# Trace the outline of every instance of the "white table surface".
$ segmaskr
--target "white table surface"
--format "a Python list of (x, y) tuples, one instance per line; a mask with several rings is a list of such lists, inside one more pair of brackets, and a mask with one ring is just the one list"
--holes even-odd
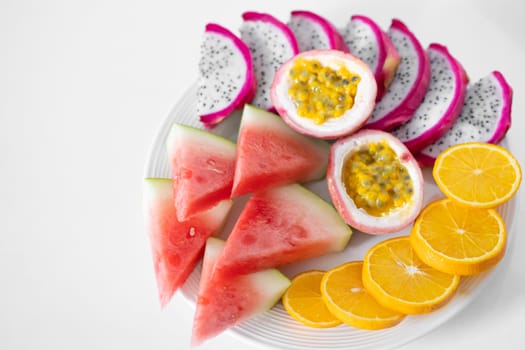
[[(125, 1), (120, 0), (70, 1), (3, 0), (0, 6), (0, 349), (188, 349), (193, 310), (180, 294), (176, 295), (167, 309), (159, 310), (149, 247), (141, 213), (141, 189), (143, 170), (150, 145), (161, 123), (187, 87), (196, 79), (200, 40), (205, 23), (214, 21), (236, 30), (240, 24), (242, 11), (253, 10), (272, 13), (285, 21), (292, 9), (311, 9), (342, 25), (354, 13), (369, 15), (386, 28), (392, 17), (398, 17), (408, 24), (425, 46), (434, 41), (445, 44), (465, 66), (473, 81), (495, 69), (501, 70), (514, 88), (513, 125), (507, 137), (510, 148), (525, 167), (525, 153), (523, 145), (525, 107), (522, 99), (525, 86), (524, 3), (510, 0), (486, 1), (307, 1)], [(522, 188), (516, 217), (512, 226), (512, 242), (499, 273), (473, 302), (459, 314), (438, 328), (401, 348), (407, 350), (496, 348), (525, 349), (523, 326), (525, 319), (525, 273), (523, 197)], [(204, 344), (200, 349), (254, 348), (226, 333)]]

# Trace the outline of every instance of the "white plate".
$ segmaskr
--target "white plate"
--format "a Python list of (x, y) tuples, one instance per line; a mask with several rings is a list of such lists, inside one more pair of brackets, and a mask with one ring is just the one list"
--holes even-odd
[[(283, 349), (392, 349), (417, 338), (434, 329), (462, 310), (476, 297), (499, 267), (475, 276), (462, 278), (456, 294), (448, 304), (440, 309), (429, 314), (406, 317), (400, 324), (388, 329), (376, 331), (367, 331), (355, 329), (345, 325), (327, 329), (315, 329), (301, 325), (288, 315), (280, 303), (271, 310), (232, 328), (229, 332), (257, 345)], [(171, 125), (175, 122), (193, 126), (202, 127), (196, 114), (196, 87), (192, 86), (176, 105), (161, 127), (152, 146), (145, 171), (145, 177), (156, 177), (167, 178), (171, 176), (165, 148), (165, 140)], [(372, 236), (355, 231), (347, 247), (344, 252), (307, 260), (282, 267), (281, 271), (290, 277), (299, 272), (314, 269), (325, 270), (351, 260), (362, 260), (367, 249), (376, 243), (389, 237), (409, 234), (409, 228), (397, 233), (384, 236)], [(236, 112), (213, 131), (235, 141), (241, 113)], [(200, 272), (200, 263), (181, 289), (183, 295), (194, 306), (197, 294)], [(432, 178), (430, 169), (424, 169), (425, 183), (425, 203), (443, 197)], [(516, 205), (516, 197), (498, 209), (506, 223), (509, 234), (509, 244), (512, 237), (511, 227)], [(231, 214), (221, 236), (226, 239), (244, 203), (242, 199), (236, 201)], [(325, 180), (306, 185), (311, 189), (329, 201)]]

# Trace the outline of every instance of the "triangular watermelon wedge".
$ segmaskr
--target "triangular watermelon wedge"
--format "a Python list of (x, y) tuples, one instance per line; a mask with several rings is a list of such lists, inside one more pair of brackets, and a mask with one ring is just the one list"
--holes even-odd
[(326, 174), (329, 154), (329, 144), (325, 141), (308, 137), (298, 133), (292, 129), (277, 115), (249, 105), (245, 105), (242, 115), (237, 145), (237, 156), (232, 194), (232, 198), (266, 188), (298, 182), (303, 183), (309, 181), (323, 178)]
[(342, 251), (346, 246), (353, 232), (331, 205), (312, 192), (297, 184), (293, 184), (274, 188), (254, 193), (249, 199), (242, 211), (227, 241), (226, 246), (217, 263), (215, 272), (225, 277), (248, 273), (275, 267), (332, 252)]
[(193, 326), (192, 345), (195, 346), (210, 338), (215, 336), (241, 322), (270, 309), (277, 303), (290, 284), (290, 280), (276, 269), (271, 269), (241, 276), (225, 279), (213, 273), (213, 268), (225, 245), (224, 241), (216, 238), (209, 238), (207, 242), (204, 256), (196, 308)]
[(178, 220), (183, 221), (196, 214), (212, 207), (222, 200), (229, 199), (232, 188), (236, 154), (236, 144), (211, 132), (175, 123), (170, 130), (166, 143), (168, 156), (172, 171), (174, 198)]
[(177, 220), (173, 200), (172, 179), (153, 179), (144, 180), (143, 197), (146, 226), (150, 239), (153, 259), (158, 288), (161, 307), (165, 306), (179, 287), (183, 284), (202, 256), (207, 238), (217, 233), (221, 230), (232, 205), (232, 200), (224, 200), (214, 207), (197, 215), (186, 221), (182, 222)]

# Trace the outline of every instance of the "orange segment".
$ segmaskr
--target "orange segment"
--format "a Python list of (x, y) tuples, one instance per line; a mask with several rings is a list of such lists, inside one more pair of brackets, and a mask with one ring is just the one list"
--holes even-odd
[(325, 305), (321, 295), (320, 286), (324, 271), (311, 270), (300, 274), (294, 277), (290, 286), (282, 297), (282, 302), (285, 309), (294, 319), (308, 326), (318, 328), (326, 328), (335, 326), (341, 323), (339, 319), (332, 315)]
[(440, 154), (436, 160), (433, 170), (433, 176), (438, 186), (446, 196), (462, 204), (483, 208), (490, 208), (498, 206), (511, 198), (519, 188), (522, 175), (519, 163), (509, 151), (500, 146), (484, 143), (471, 142), (457, 145), (449, 148)]
[(460, 280), (459, 276), (441, 272), (427, 265), (417, 256), (410, 243), (408, 235), (383, 241), (370, 248), (365, 255), (363, 266), (363, 285), (376, 300), (385, 307), (407, 314), (413, 314), (426, 313), (434, 310), (445, 304), (453, 295)]
[(503, 220), (496, 210), (492, 209), (472, 208), (459, 205), (449, 199), (442, 199), (429, 204), (420, 214), (413, 227), (410, 236), (411, 243), (418, 256), (427, 264), (441, 271), (453, 274), (464, 275), (470, 275), (478, 273), (498, 263), (504, 255), (506, 242), (506, 228)]
[(362, 281), (362, 273), (363, 265), (362, 261), (355, 261), (341, 265), (326, 272), (321, 282), (321, 292), (326, 305), (330, 312), (346, 324), (356, 328), (371, 330), (381, 329), (394, 326), (400, 322), (404, 318), (403, 314), (384, 307), (377, 302), (367, 291), (364, 287)]

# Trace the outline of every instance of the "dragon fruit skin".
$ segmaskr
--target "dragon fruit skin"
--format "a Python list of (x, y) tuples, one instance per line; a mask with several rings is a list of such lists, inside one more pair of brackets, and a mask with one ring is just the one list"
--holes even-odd
[(385, 90), (391, 83), (400, 60), (399, 56), (389, 37), (384, 32), (373, 20), (368, 17), (360, 15), (353, 15), (345, 27), (341, 32), (344, 40), (351, 53), (367, 63), (374, 73), (377, 84), (377, 92), (376, 101), (380, 100)]
[(400, 139), (410, 151), (414, 154), (436, 141), (447, 132), (460, 114), (464, 103), (468, 78), (466, 73), (462, 66), (449, 52), (445, 46), (434, 43), (428, 46), (427, 52), (431, 67), (431, 81), (423, 100), (411, 119), (392, 131), (392, 134)]
[(321, 49), (328, 49), (339, 50), (345, 52), (349, 52), (349, 49), (340, 33), (331, 22), (319, 15), (309, 11), (296, 10), (291, 12), (291, 16), (288, 25), (291, 28), (295, 35), (298, 43), (300, 52)]
[(297, 41), (294, 34), (288, 26), (276, 18), (269, 14), (254, 12), (245, 12), (242, 16), (244, 21), (240, 29), (242, 39), (247, 45), (251, 53), (254, 74), (257, 82), (257, 86), (252, 104), (262, 109), (273, 111), (274, 109), (270, 97), (270, 89), (275, 74), (278, 69), (285, 61), (299, 53), (299, 49)]
[(384, 92), (390, 85), (393, 79), (401, 59), (396, 49), (388, 35), (384, 31), (380, 31), (383, 37), (383, 41), (387, 52), (384, 64), (383, 65), (382, 76), (379, 77), (383, 83), (384, 89), (380, 97), (384, 94)]
[(425, 51), (418, 40), (403, 22), (397, 19), (393, 19), (388, 34), (401, 59), (391, 83), (381, 99), (377, 104), (372, 115), (365, 126), (366, 128), (383, 130), (388, 131), (400, 125), (407, 120), (410, 119), (424, 97), (430, 81), (430, 66), (428, 58)]
[(251, 101), (255, 94), (256, 82), (253, 72), (251, 54), (245, 43), (229, 30), (215, 23), (208, 23), (205, 28), (204, 41), (201, 46), (201, 57), (199, 63), (200, 76), (197, 97), (197, 111), (203, 124), (207, 128), (211, 128), (224, 119), (233, 111), (240, 108), (247, 102)]
[(461, 113), (447, 133), (434, 143), (426, 147), (420, 152), (415, 155), (418, 162), (421, 166), (432, 166), (439, 154), (447, 148), (456, 144), (473, 141), (483, 142), (497, 144), (504, 138), (511, 124), (513, 90), (506, 80), (502, 73), (498, 71), (494, 71), (489, 74), (468, 87), (463, 107)]

